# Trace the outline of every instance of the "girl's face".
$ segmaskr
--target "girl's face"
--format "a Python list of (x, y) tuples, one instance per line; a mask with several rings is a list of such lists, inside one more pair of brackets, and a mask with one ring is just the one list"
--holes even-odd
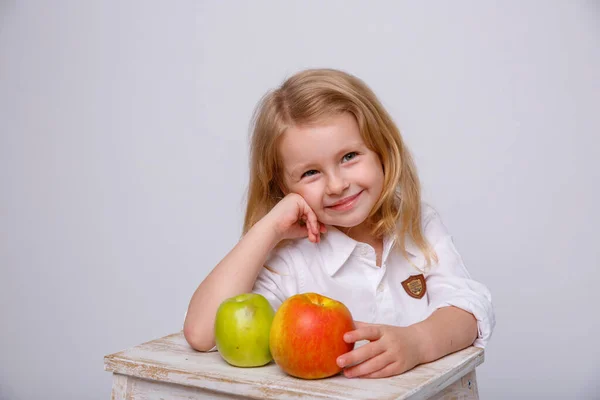
[(383, 188), (384, 174), (380, 159), (376, 153), (367, 148), (360, 134), (358, 125), (353, 115), (349, 113), (343, 113), (329, 118), (315, 125), (289, 128), (283, 135), (279, 144), (279, 149), (283, 164), (283, 179), (288, 192), (293, 192), (301, 195), (316, 214), (319, 221), (327, 225), (349, 228), (357, 226), (365, 222), (371, 210), (379, 198)]

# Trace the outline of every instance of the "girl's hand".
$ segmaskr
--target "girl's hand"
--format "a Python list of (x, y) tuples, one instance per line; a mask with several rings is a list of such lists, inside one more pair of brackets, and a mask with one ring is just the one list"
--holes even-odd
[(362, 340), (369, 340), (370, 342), (339, 357), (337, 361), (340, 367), (352, 366), (344, 369), (344, 375), (349, 378), (355, 377), (370, 378), (377, 378), (388, 377), (400, 374), (409, 370), (421, 363), (420, 343), (415, 331), (410, 327), (402, 327), (371, 324), (355, 321), (357, 329), (344, 335), (344, 340), (348, 343), (353, 343)]
[(316, 215), (306, 202), (303, 197), (295, 193), (289, 193), (263, 218), (269, 221), (276, 233), (279, 240), (307, 237), (311, 242), (316, 243), (320, 242), (320, 234), (327, 231), (325, 225), (319, 222)]

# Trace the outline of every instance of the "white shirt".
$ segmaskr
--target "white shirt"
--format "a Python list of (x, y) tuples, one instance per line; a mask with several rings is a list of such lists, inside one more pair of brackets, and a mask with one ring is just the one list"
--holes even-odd
[[(306, 239), (299, 239), (271, 252), (265, 264), (276, 273), (265, 268), (261, 270), (252, 292), (262, 294), (276, 310), (290, 296), (301, 293), (314, 292), (340, 301), (347, 306), (356, 321), (402, 326), (411, 325), (425, 319), (439, 307), (454, 306), (472, 313), (478, 321), (478, 337), (473, 345), (484, 348), (490, 338), (496, 321), (489, 291), (483, 284), (472, 280), (453, 243), (452, 238), (435, 210), (423, 203), (422, 225), (425, 238), (433, 246), (439, 261), (426, 271), (424, 255), (409, 237), (406, 241), (406, 248), (411, 262), (424, 271), (420, 271), (411, 264), (394, 245), (394, 237), (384, 237), (381, 267), (377, 266), (375, 251), (370, 245), (355, 241), (334, 227), (328, 226), (328, 232), (322, 235), (320, 243), (313, 243)], [(409, 296), (401, 283), (411, 276), (423, 273), (426, 284), (426, 294), (420, 299)]]

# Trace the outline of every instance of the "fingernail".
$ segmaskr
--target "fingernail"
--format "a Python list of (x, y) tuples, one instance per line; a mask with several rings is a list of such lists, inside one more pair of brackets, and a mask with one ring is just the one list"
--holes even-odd
[(338, 358), (337, 361), (338, 366), (342, 368), (343, 366), (344, 368), (344, 360), (342, 358)]

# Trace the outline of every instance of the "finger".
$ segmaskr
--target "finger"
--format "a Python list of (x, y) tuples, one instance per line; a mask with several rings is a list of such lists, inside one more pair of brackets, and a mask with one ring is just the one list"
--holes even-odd
[(311, 229), (311, 233), (314, 239), (314, 243), (318, 243), (320, 238), (317, 229), (317, 223), (311, 219), (311, 223), (310, 225)]
[(305, 204), (301, 211), (302, 215), (301, 217), (303, 221), (305, 221), (306, 226), (308, 230), (308, 236), (310, 241), (314, 241), (313, 237), (313, 233), (314, 229), (312, 225), (313, 222), (310, 216), (309, 210)]
[(313, 211), (308, 208), (305, 211), (307, 216), (310, 228), (311, 233), (315, 240), (313, 241), (317, 242), (319, 237), (318, 221), (316, 216)]
[(348, 378), (358, 377), (374, 373), (384, 368), (390, 364), (389, 355), (384, 352), (361, 363), (357, 365), (351, 367), (344, 370), (344, 375)]
[(366, 323), (361, 321), (356, 321), (356, 320), (354, 321), (356, 328), (360, 328), (365, 327), (373, 324)]
[(371, 341), (378, 340), (382, 335), (380, 327), (376, 325), (372, 324), (368, 324), (362, 323), (363, 325), (352, 331), (345, 333), (343, 338), (346, 343), (353, 343), (360, 340), (367, 340)]
[(341, 356), (336, 360), (339, 367), (343, 368), (349, 366), (357, 364), (381, 354), (384, 350), (381, 345), (377, 342), (372, 342), (351, 351)]
[(398, 363), (392, 362), (381, 369), (364, 375), (360, 376), (362, 378), (366, 378), (370, 379), (375, 378), (382, 378), (394, 376), (400, 374), (404, 372)]
[(311, 223), (307, 218), (306, 223), (307, 234), (309, 241), (314, 242), (314, 240), (312, 232)]
[(319, 230), (318, 228), (319, 224), (316, 215), (311, 211), (308, 215), (311, 222), (312, 231), (315, 236), (315, 237), (319, 235)]
[(312, 242), (316, 242), (316, 239), (314, 235), (314, 229), (312, 225), (312, 221), (307, 214), (303, 214), (302, 218), (305, 222), (305, 225), (307, 229), (307, 233), (308, 239)]

